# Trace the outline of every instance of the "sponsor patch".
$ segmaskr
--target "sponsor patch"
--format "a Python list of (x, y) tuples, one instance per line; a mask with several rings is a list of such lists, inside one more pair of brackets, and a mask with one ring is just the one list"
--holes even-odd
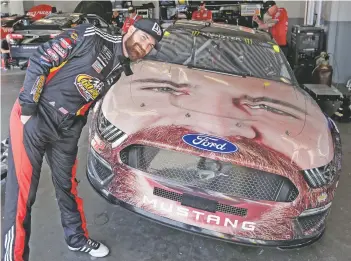
[(71, 38), (76, 41), (78, 38), (78, 33), (77, 35), (76, 31), (73, 31), (70, 35)]
[(53, 60), (57, 62), (58, 62), (59, 58), (56, 52), (53, 50), (49, 48), (49, 49), (46, 50), (47, 53), (52, 59)]
[(93, 100), (94, 100), (99, 96), (103, 83), (98, 79), (89, 75), (85, 74), (78, 74), (75, 80), (75, 84), (77, 88), (77, 89), (81, 95), (87, 102)]
[(152, 30), (153, 31), (158, 35), (160, 36), (162, 34), (160, 26), (156, 23), (154, 23)]
[(234, 144), (226, 140), (217, 137), (204, 134), (187, 134), (182, 137), (183, 141), (187, 144), (198, 149), (208, 151), (220, 153), (234, 153), (238, 151), (238, 147)]
[(30, 93), (33, 97), (34, 102), (38, 103), (37, 102), (39, 101), (40, 95), (42, 91), (45, 81), (45, 77), (42, 75), (38, 77), (37, 78), (34, 84)]
[(71, 40), (67, 38), (60, 38), (60, 44), (62, 47), (62, 48), (66, 49), (70, 49), (71, 51), (72, 47), (71, 44)]
[(52, 48), (61, 58), (65, 58), (67, 57), (67, 53), (65, 49), (62, 48), (59, 44), (55, 43), (52, 44)]
[(102, 67), (106, 67), (108, 63), (109, 63), (112, 58), (113, 55), (111, 51), (105, 46), (104, 47), (103, 45), (102, 50), (98, 55), (97, 60), (104, 66)]
[(43, 55), (40, 57), (40, 63), (46, 65), (47, 66), (51, 66), (51, 60), (46, 57)]
[(102, 65), (97, 59), (92, 65), (93, 69), (98, 73), (101, 73), (102, 69), (103, 71), (104, 66), (102, 66)]

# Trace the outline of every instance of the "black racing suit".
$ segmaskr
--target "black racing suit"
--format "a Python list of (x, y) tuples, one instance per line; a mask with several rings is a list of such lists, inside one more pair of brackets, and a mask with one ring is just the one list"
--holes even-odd
[[(63, 33), (40, 46), (30, 59), (23, 87), (11, 113), (10, 120), (10, 139), (8, 165), (8, 173), (6, 189), (4, 233), (4, 260), (28, 260), (29, 256), (28, 242), (30, 237), (31, 207), (35, 200), (44, 153), (51, 170), (66, 241), (72, 247), (79, 247), (84, 245), (88, 237), (81, 199), (77, 195), (77, 182), (75, 178), (77, 165), (76, 157), (78, 149), (77, 145), (82, 129), (86, 123), (88, 110), (96, 100), (105, 94), (112, 84), (117, 81), (124, 70), (128, 76), (131, 72), (128, 59), (123, 56), (122, 40), (121, 36), (112, 36), (90, 25), (80, 25)], [(20, 115), (32, 115), (30, 119), (23, 125), (20, 119)]]

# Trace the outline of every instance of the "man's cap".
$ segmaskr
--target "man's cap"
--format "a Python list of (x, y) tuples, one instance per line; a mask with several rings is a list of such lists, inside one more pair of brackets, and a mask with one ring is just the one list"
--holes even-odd
[(268, 9), (273, 6), (277, 4), (276, 3), (275, 1), (267, 1), (263, 3), (263, 7), (264, 9)]
[(143, 19), (143, 18), (136, 21), (135, 20), (134, 27), (147, 33), (153, 37), (156, 40), (155, 45), (155, 49), (158, 50), (159, 50), (160, 46), (159, 43), (162, 39), (163, 35), (163, 31), (160, 25), (156, 20), (152, 19)]
[(203, 6), (205, 3), (206, 2), (202, 1), (200, 2), (200, 6)]
[(128, 13), (134, 13), (136, 11), (134, 7), (132, 6), (131, 5), (128, 9)]

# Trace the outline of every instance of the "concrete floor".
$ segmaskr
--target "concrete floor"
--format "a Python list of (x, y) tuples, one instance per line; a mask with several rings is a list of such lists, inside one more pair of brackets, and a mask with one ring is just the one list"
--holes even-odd
[[(94, 192), (85, 176), (86, 152), (88, 146), (87, 129), (86, 127), (80, 141), (79, 166), (77, 177), (80, 181), (79, 190), (80, 195), (84, 200), (85, 211), (90, 232), (92, 237), (105, 243), (111, 248), (111, 254), (100, 261), (171, 261), (175, 260), (198, 261), (254, 261), (341, 261), (351, 261), (351, 202), (350, 198), (351, 172), (351, 124), (338, 124), (343, 139), (343, 171), (340, 184), (333, 204), (326, 233), (320, 241), (308, 247), (297, 250), (282, 251), (277, 249), (245, 247), (213, 240), (171, 229), (144, 219), (117, 206), (112, 206)], [(36, 261), (62, 261), (93, 260), (89, 256), (70, 252), (67, 248), (63, 239), (63, 231), (60, 224), (59, 213), (48, 166), (44, 163), (42, 171), (41, 179), (32, 215), (31, 260)], [(10, 111), (15, 100), (24, 78), (23, 72), (15, 71), (2, 74), (1, 79), (1, 140), (8, 135), (8, 120)], [(4, 192), (2, 188), (2, 207), (3, 203)]]

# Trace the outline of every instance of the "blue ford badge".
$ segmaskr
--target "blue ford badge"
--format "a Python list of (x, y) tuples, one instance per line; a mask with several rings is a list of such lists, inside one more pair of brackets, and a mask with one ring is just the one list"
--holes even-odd
[(238, 151), (238, 147), (232, 143), (226, 140), (217, 137), (204, 134), (187, 134), (182, 137), (183, 141), (189, 145), (198, 149), (203, 150), (221, 153), (233, 153)]

